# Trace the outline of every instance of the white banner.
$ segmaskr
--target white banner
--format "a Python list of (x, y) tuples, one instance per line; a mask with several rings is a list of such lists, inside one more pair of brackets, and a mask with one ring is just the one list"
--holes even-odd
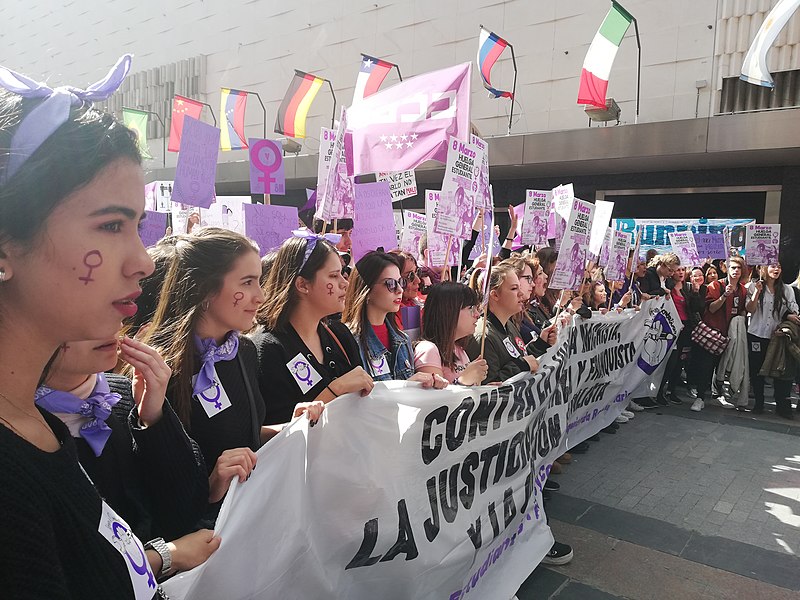
[(650, 377), (659, 377), (682, 326), (671, 300), (660, 298), (647, 301), (640, 310), (581, 319), (561, 332), (557, 343), (541, 359), (539, 372), (508, 385), (471, 388), (451, 386), (444, 390), (422, 390), (415, 382), (379, 382), (369, 397), (346, 396), (329, 403), (318, 425), (311, 430), (305, 417), (296, 421), (259, 451), (258, 467), (245, 484), (232, 483), (216, 525), (222, 547), (203, 565), (163, 584), (171, 599), (204, 600), (345, 598), (352, 600), (451, 599), (473, 598), (509, 600), (550, 548), (553, 540), (543, 512), (540, 492), (555, 457), (608, 425)]

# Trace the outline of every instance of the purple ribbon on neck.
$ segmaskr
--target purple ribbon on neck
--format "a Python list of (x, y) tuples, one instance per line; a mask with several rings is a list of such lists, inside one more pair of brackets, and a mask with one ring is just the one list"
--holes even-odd
[(214, 366), (216, 362), (231, 360), (237, 356), (239, 341), (239, 331), (232, 331), (227, 334), (225, 341), (221, 345), (217, 345), (216, 341), (212, 338), (202, 339), (195, 335), (195, 341), (196, 347), (201, 356), (202, 366), (198, 374), (193, 387), (194, 394), (198, 395), (207, 390), (216, 384)]
[(323, 235), (317, 234), (308, 229), (292, 230), (293, 237), (305, 239), (307, 243), (303, 260), (299, 269), (298, 272), (302, 271), (306, 264), (318, 241), (323, 240), (327, 241), (333, 245), (338, 244), (342, 237), (340, 234), (328, 233)]
[(119, 394), (110, 392), (110, 388), (102, 373), (96, 375), (96, 385), (86, 401), (70, 393), (41, 386), (36, 393), (36, 403), (42, 408), (52, 413), (78, 414), (90, 420), (80, 427), (79, 434), (86, 441), (96, 456), (100, 456), (112, 430), (105, 422), (111, 414), (112, 407), (118, 403), (121, 398)]
[(52, 88), (43, 83), (35, 81), (24, 75), (0, 66), (0, 86), (11, 92), (30, 99), (43, 98), (42, 102), (35, 107), (21, 122), (11, 140), (8, 164), (2, 182), (8, 181), (34, 152), (62, 125), (68, 121), (72, 106), (106, 100), (120, 87), (131, 67), (132, 55), (126, 54), (120, 58), (105, 78), (89, 86), (85, 90), (71, 86)]

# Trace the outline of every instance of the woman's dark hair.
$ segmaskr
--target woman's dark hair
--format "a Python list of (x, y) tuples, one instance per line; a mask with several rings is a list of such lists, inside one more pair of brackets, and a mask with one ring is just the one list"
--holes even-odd
[(136, 302), (138, 308), (137, 313), (131, 318), (129, 335), (134, 336), (143, 325), (150, 322), (154, 316), (165, 279), (175, 253), (175, 246), (179, 240), (183, 238), (183, 235), (174, 235), (164, 237), (153, 246), (147, 249), (148, 254), (154, 263), (154, 270), (152, 274), (139, 282), (142, 292)]
[[(372, 287), (378, 283), (378, 279), (385, 268), (395, 265), (401, 272), (403, 265), (402, 260), (395, 255), (379, 251), (370, 251), (357, 262), (351, 274), (345, 300), (345, 306), (342, 315), (342, 320), (351, 330), (363, 348), (367, 348), (367, 333), (369, 326), (367, 315), (367, 299)], [(386, 319), (387, 326), (391, 327), (396, 330), (392, 319)]]
[(66, 197), (89, 183), (105, 168), (118, 159), (127, 159), (140, 166), (141, 160), (135, 133), (121, 124), (112, 116), (89, 106), (72, 107), (69, 119), (47, 138), (11, 177), (5, 180), (13, 137), (23, 119), (40, 103), (41, 99), (26, 99), (0, 88), (0, 183), (0, 244), (12, 241), (22, 244), (30, 244), (43, 227), (49, 215)]
[[(781, 274), (774, 281), (774, 288), (773, 307), (772, 311), (774, 319), (781, 319), (786, 311), (783, 310), (785, 305), (789, 305), (785, 294), (785, 290)], [(759, 273), (760, 279), (765, 281), (768, 276), (768, 270), (769, 266), (764, 265), (759, 267)], [(759, 308), (763, 313), (764, 292), (759, 295)]]
[(461, 309), (471, 306), (476, 306), (479, 300), (478, 295), (474, 290), (464, 284), (453, 282), (443, 282), (432, 287), (426, 299), (421, 322), (421, 339), (431, 342), (438, 348), (443, 365), (452, 369), (456, 362), (455, 347), (465, 340), (455, 340), (455, 333)]
[[(537, 251), (536, 256), (541, 267), (548, 277), (548, 282), (552, 277), (553, 271), (558, 258), (558, 251), (548, 245)], [(538, 300), (540, 304), (548, 313), (553, 314), (555, 305), (558, 299), (559, 291), (548, 287), (543, 297)]]
[(190, 427), (191, 400), (193, 392), (191, 379), (195, 372), (198, 358), (194, 339), (195, 329), (204, 311), (203, 304), (215, 296), (222, 288), (225, 277), (240, 257), (250, 252), (258, 252), (258, 248), (252, 241), (240, 234), (226, 229), (210, 227), (198, 228), (192, 235), (181, 236), (177, 239), (174, 256), (170, 263), (151, 326), (144, 335), (143, 341), (157, 349), (171, 369), (175, 384), (170, 399), (173, 408), (186, 428)]
[(284, 329), (288, 324), (292, 312), (297, 305), (298, 295), (295, 284), (297, 278), (302, 277), (309, 281), (313, 281), (328, 259), (329, 254), (338, 254), (330, 243), (321, 239), (317, 241), (306, 262), (302, 265), (308, 242), (305, 238), (293, 237), (285, 240), (276, 254), (263, 287), (266, 299), (256, 314), (256, 322), (269, 332)]

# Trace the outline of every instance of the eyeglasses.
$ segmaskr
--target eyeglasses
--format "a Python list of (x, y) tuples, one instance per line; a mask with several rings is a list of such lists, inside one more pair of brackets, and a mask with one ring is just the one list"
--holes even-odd
[(533, 276), (529, 275), (523, 275), (518, 277), (521, 281), (522, 279), (526, 280), (531, 286), (533, 284), (533, 280), (534, 280)]
[(406, 278), (402, 277), (398, 279), (388, 278), (384, 279), (382, 283), (384, 284), (387, 290), (391, 293), (395, 293), (398, 289), (402, 290), (406, 287), (407, 283)]
[(419, 273), (416, 271), (410, 271), (404, 274), (403, 275), (403, 276), (406, 280), (409, 283), (413, 283), (416, 279), (420, 278)]

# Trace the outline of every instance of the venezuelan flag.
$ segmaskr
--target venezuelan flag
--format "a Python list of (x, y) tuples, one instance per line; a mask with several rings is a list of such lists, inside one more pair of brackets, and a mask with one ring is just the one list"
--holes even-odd
[(248, 148), (246, 141), (244, 130), (244, 117), (246, 108), (247, 92), (233, 89), (221, 88), (221, 104), (220, 111), (224, 118), (224, 124), (221, 129), (220, 146), (222, 151), (226, 151), (244, 149)]
[(306, 134), (305, 127), (307, 114), (314, 99), (325, 80), (321, 78), (295, 69), (295, 74), (277, 113), (275, 132), (289, 137), (304, 138)]

